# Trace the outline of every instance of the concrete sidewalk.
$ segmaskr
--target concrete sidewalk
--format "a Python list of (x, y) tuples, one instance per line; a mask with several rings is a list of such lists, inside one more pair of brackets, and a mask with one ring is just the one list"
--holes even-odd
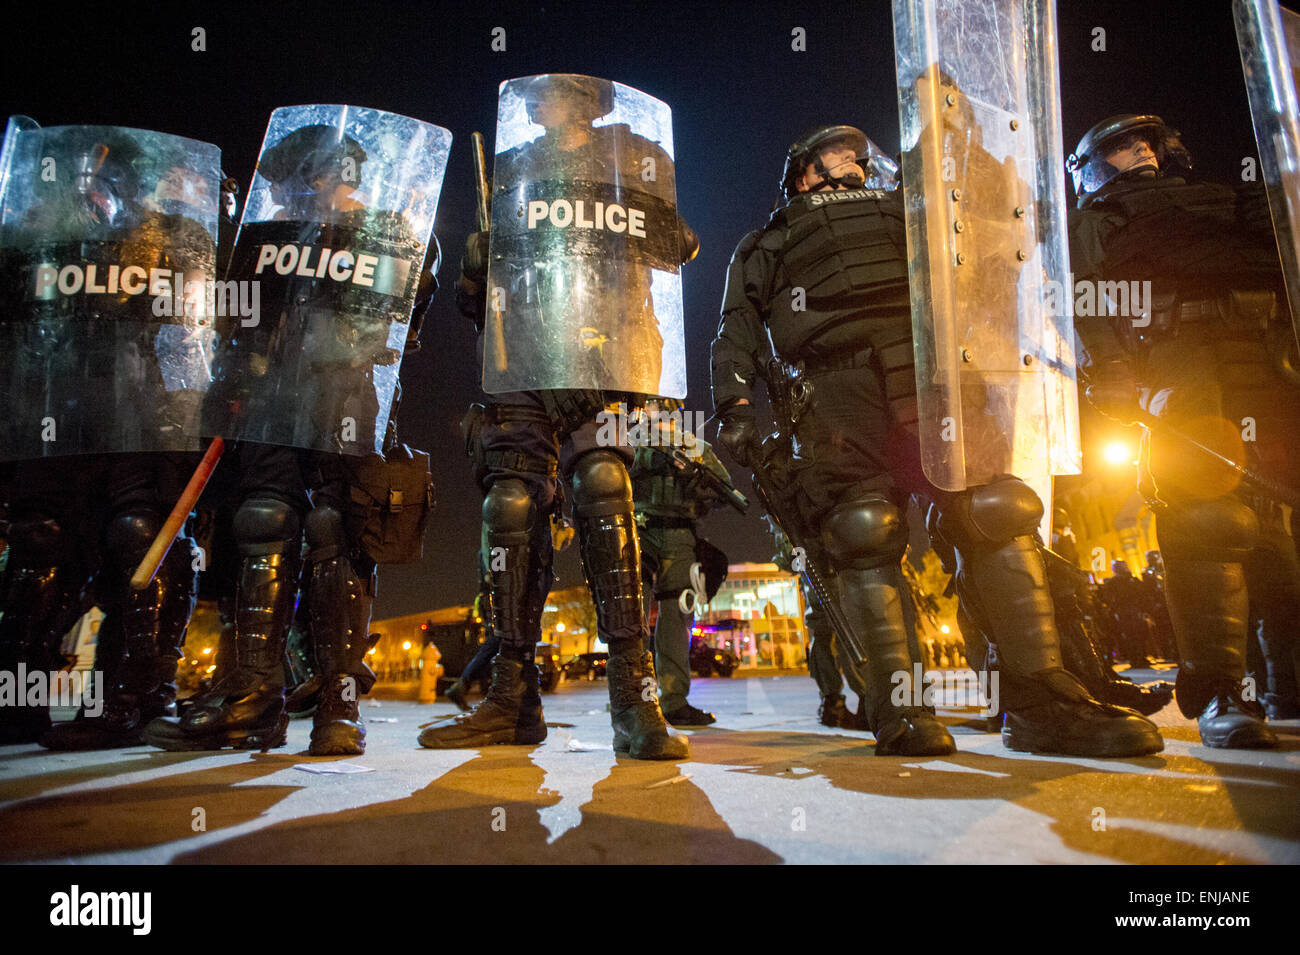
[[(616, 759), (610, 744), (605, 681), (566, 684), (544, 698), (550, 734), (544, 745), (449, 752), (423, 751), (416, 743), (420, 723), (455, 712), (448, 702), (424, 706), (401, 700), (364, 701), (370, 749), (362, 758), (313, 759), (306, 756), (310, 720), (292, 723), (287, 747), (267, 753), (166, 753), (146, 747), (87, 754), (51, 753), (34, 746), (0, 748), (0, 861), (107, 863), (871, 863), (1300, 863), (1300, 723), (1280, 723), (1284, 748), (1269, 752), (1210, 750), (1200, 745), (1194, 726), (1171, 705), (1157, 715), (1167, 746), (1159, 756), (1119, 761), (1010, 754), (971, 710), (939, 710), (957, 739), (959, 753), (943, 759), (874, 758), (871, 735), (821, 727), (815, 720), (817, 697), (811, 679), (800, 677), (695, 680), (692, 702), (719, 715), (718, 725), (691, 733), (692, 760), (678, 764)], [(314, 770), (364, 767), (370, 771), (343, 775), (307, 772)]]

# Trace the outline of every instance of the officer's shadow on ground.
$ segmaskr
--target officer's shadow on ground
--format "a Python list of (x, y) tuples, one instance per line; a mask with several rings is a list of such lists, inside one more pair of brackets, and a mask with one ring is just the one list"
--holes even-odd
[(238, 826), (256, 818), (300, 787), (276, 785), (241, 785), (295, 765), (297, 757), (291, 754), (254, 754), (244, 761), (127, 784), (53, 796), (36, 795), (54, 788), (146, 770), (179, 765), (214, 753), (208, 752), (170, 753), (153, 750), (137, 758), (61, 771), (0, 783), (0, 797), (24, 800), (0, 808), (0, 862), (65, 859), (110, 852), (142, 849), (194, 836), (198, 832)]
[[(1212, 763), (1164, 754), (1125, 760), (1080, 760), (1070, 757), (979, 754), (961, 749), (971, 735), (957, 735), (958, 753), (943, 757), (876, 757), (872, 738), (788, 732), (750, 732), (693, 735), (693, 761), (738, 767), (733, 771), (783, 778), (796, 785), (821, 776), (839, 790), (893, 798), (987, 800), (1012, 803), (1052, 819), (1052, 829), (1068, 847), (1126, 862), (1208, 864), (1226, 861), (1254, 861), (1140, 831), (1131, 821), (1172, 822), (1169, 807), (1179, 806), (1179, 821), (1201, 828), (1237, 831), (1294, 842), (1300, 840), (1300, 821), (1294, 811), (1294, 800), (1278, 797), (1300, 788), (1300, 773), (1291, 768)], [(1125, 820), (1125, 828), (1108, 830), (1097, 826), (1107, 818)]]
[[(581, 806), (581, 823), (550, 844), (539, 811), (560, 802), (561, 794), (542, 788), (547, 773), (530, 758), (531, 750), (519, 747), (492, 747), (446, 773), (409, 797), (340, 812), (292, 820), (176, 856), (176, 863), (236, 863), (271, 860), (286, 864), (395, 863), (434, 864), (546, 864), (775, 863), (782, 859), (756, 842), (736, 837), (700, 789), (690, 782), (668, 783), (682, 775), (678, 765), (620, 759), (594, 787), (590, 799)], [(572, 754), (575, 759), (591, 758), (588, 754)]]

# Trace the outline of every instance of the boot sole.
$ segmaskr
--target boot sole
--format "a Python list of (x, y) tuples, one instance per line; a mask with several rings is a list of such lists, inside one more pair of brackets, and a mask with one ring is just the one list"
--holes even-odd
[(1023, 727), (1011, 728), (1005, 725), (1001, 734), (1003, 745), (1013, 751), (1039, 754), (1105, 758), (1130, 758), (1151, 755), (1162, 751), (1164, 747), (1163, 738), (1157, 733), (1134, 734), (1125, 738), (1111, 739), (1092, 737), (1068, 741), (1062, 741), (1048, 734), (1040, 733)]
[(1268, 749), (1275, 748), (1278, 744), (1278, 738), (1270, 731), (1260, 732), (1258, 727), (1244, 727), (1230, 732), (1224, 736), (1208, 738), (1202, 733), (1202, 742), (1206, 747), (1224, 749)]
[(901, 739), (883, 746), (877, 742), (875, 756), (896, 756), (912, 757), (921, 756), (941, 756), (954, 754), (957, 750), (955, 742), (950, 735), (945, 732), (941, 734), (928, 734), (920, 738)]
[(427, 731), (421, 734), (418, 740), (420, 746), (431, 749), (464, 749), (498, 745), (514, 745), (517, 739), (518, 731), (514, 729), (508, 729), (455, 737), (441, 738)]
[(209, 751), (231, 748), (238, 750), (249, 750), (256, 749), (264, 752), (270, 749), (283, 747), (286, 743), (289, 716), (281, 714), (274, 728), (267, 730), (258, 728), (234, 730), (208, 736), (197, 737), (178, 735), (156, 731), (151, 733), (146, 727), (142, 742), (169, 751)]
[(514, 745), (535, 745), (544, 742), (547, 737), (547, 729), (544, 722), (533, 726), (516, 728), (513, 739)]
[[(690, 755), (689, 745), (683, 743), (679, 746), (675, 745), (670, 748), (661, 744), (654, 746), (638, 748), (634, 753), (631, 743), (621, 742), (616, 738), (614, 742), (614, 752), (618, 755), (623, 755), (633, 759), (673, 761), (689, 759)], [(670, 736), (667, 743), (677, 743)]]

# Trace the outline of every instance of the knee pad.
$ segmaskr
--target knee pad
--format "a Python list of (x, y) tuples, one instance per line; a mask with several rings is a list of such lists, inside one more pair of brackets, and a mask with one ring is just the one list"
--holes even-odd
[(242, 503), (234, 517), (233, 530), (240, 556), (259, 556), (271, 554), (296, 554), (300, 546), (301, 522), (297, 510), (277, 498), (249, 498)]
[(485, 497), (482, 510), (484, 536), (494, 546), (524, 545), (530, 542), (536, 516), (536, 505), (526, 483), (517, 479), (496, 480)]
[(938, 520), (938, 528), (945, 538), (958, 547), (1001, 547), (1020, 537), (1034, 534), (1042, 520), (1044, 509), (1042, 502), (1034, 490), (1018, 478), (1004, 477), (955, 496), (951, 504), (943, 508)]
[(108, 559), (119, 566), (134, 568), (147, 553), (163, 522), (153, 511), (138, 511), (120, 514), (112, 518), (105, 530), (105, 541)]
[(1231, 497), (1195, 501), (1170, 507), (1157, 516), (1156, 530), (1162, 556), (1174, 559), (1232, 562), (1244, 562), (1259, 540), (1259, 522), (1254, 512), (1244, 504)]
[(311, 563), (345, 555), (348, 551), (346, 530), (342, 514), (334, 507), (326, 505), (313, 507), (306, 516), (304, 523), (304, 529), (308, 547), (307, 560)]
[(836, 568), (868, 569), (898, 564), (906, 550), (909, 534), (904, 513), (894, 503), (882, 498), (870, 498), (839, 506), (823, 520), (821, 529), (823, 542)]
[(614, 452), (605, 450), (587, 452), (577, 461), (573, 470), (573, 496), (575, 513), (580, 516), (590, 517), (621, 513), (630, 509), (632, 500), (632, 487), (623, 458)]

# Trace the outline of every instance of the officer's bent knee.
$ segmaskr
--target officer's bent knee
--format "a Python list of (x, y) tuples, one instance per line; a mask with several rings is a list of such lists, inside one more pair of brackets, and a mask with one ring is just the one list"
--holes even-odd
[(286, 503), (274, 498), (249, 498), (241, 504), (234, 517), (233, 530), (239, 552), (244, 555), (257, 555), (277, 553), (290, 553), (298, 547), (301, 533), (301, 521), (296, 510)]
[(1019, 537), (1032, 535), (1038, 527), (1044, 513), (1042, 501), (1034, 490), (1018, 478), (1005, 477), (972, 489), (957, 497), (951, 505), (944, 508), (938, 524), (944, 536), (960, 546), (1002, 546)]
[(585, 453), (575, 465), (573, 473), (574, 504), (579, 513), (596, 513), (592, 507), (599, 509), (603, 505), (621, 505), (631, 500), (631, 484), (624, 461), (617, 453), (605, 449)]
[(906, 550), (909, 535), (904, 514), (895, 504), (882, 498), (872, 498), (838, 506), (822, 523), (823, 541), (833, 561), (839, 566), (850, 566), (863, 569), (899, 563)]
[(525, 483), (517, 479), (496, 480), (485, 497), (482, 510), (483, 525), (493, 534), (515, 534), (527, 532), (533, 524), (534, 501)]

